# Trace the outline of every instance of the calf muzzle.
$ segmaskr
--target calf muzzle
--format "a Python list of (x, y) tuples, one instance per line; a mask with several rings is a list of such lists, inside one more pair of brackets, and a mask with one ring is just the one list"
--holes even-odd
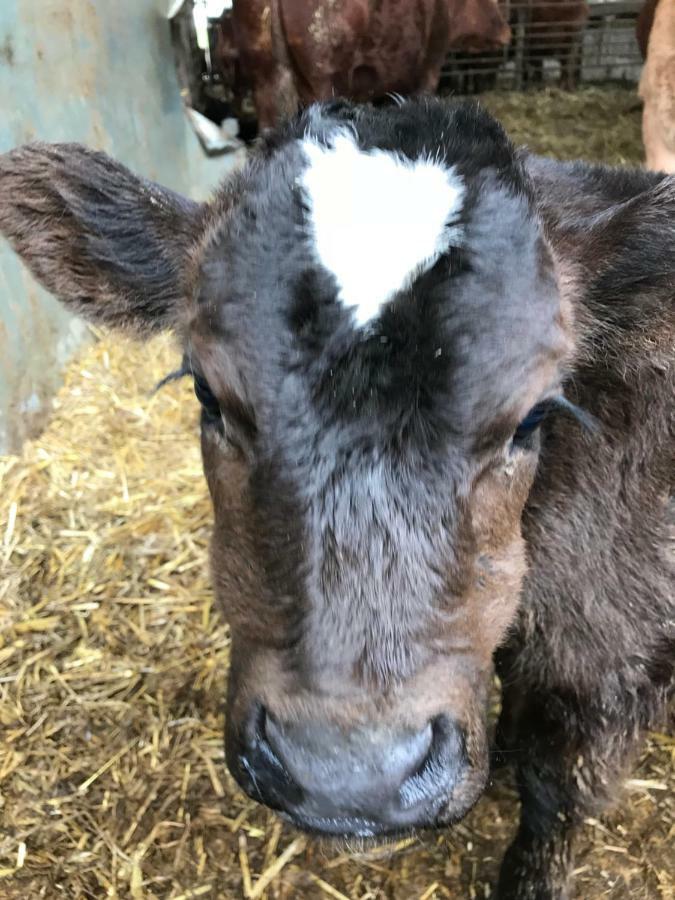
[(419, 731), (365, 726), (349, 729), (323, 722), (282, 722), (258, 707), (246, 731), (246, 737), (235, 754), (228, 754), (229, 767), (241, 785), (250, 796), (283, 814), (301, 829), (315, 833), (369, 837), (437, 824), (441, 818), (447, 820), (449, 802), (455, 785), (461, 781), (469, 766), (462, 731), (449, 717), (439, 716)]

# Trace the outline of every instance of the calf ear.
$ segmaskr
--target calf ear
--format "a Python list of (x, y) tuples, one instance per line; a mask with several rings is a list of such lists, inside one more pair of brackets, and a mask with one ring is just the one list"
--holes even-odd
[(646, 316), (649, 306), (646, 297), (653, 295), (656, 311), (664, 314), (672, 308), (662, 298), (671, 295), (675, 271), (673, 224), (675, 220), (675, 176), (635, 169), (622, 169), (577, 162), (559, 162), (530, 156), (525, 161), (554, 253), (562, 264), (566, 283), (578, 293), (601, 298), (614, 305), (614, 315), (618, 314), (617, 300), (622, 296), (630, 302), (621, 306), (622, 314), (632, 313), (637, 323)]
[(172, 326), (180, 316), (187, 294), (191, 251), (198, 237), (200, 206), (138, 177), (104, 154), (76, 144), (30, 144), (0, 156), (0, 229), (39, 281), (70, 308), (93, 321), (146, 333)]

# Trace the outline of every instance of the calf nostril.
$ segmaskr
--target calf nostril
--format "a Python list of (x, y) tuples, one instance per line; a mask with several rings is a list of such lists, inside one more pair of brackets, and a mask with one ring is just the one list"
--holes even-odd
[(289, 806), (302, 801), (302, 791), (270, 744), (266, 735), (267, 713), (262, 705), (257, 705), (251, 712), (245, 727), (243, 752), (237, 757), (238, 769), (241, 775), (240, 782), (251, 797), (275, 809), (285, 809)]
[(447, 796), (461, 776), (468, 763), (463, 735), (459, 727), (449, 717), (441, 716), (432, 722), (432, 737), (428, 751), (418, 768), (402, 784), (399, 793), (399, 797), (402, 808), (407, 809)]
[(392, 770), (399, 773), (398, 783), (410, 777), (423, 766), (428, 756), (433, 740), (433, 729), (429, 724), (419, 732), (411, 732), (392, 744), (390, 752), (393, 764)]
[(258, 763), (268, 768), (282, 772), (287, 776), (287, 772), (279, 755), (271, 743), (268, 736), (268, 728), (269, 716), (264, 707), (258, 705), (249, 723), (249, 728), (247, 734), (247, 743), (250, 757), (257, 759)]
[(266, 709), (260, 704), (256, 703), (252, 708), (244, 729), (244, 738), (246, 746), (249, 750), (254, 750), (265, 735)]

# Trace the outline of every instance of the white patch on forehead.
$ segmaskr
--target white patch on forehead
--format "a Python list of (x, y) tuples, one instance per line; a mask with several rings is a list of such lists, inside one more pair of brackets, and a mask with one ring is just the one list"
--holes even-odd
[(461, 209), (465, 189), (457, 172), (428, 157), (412, 161), (392, 152), (378, 150), (362, 152), (349, 135), (341, 131), (327, 148), (307, 138), (301, 144), (309, 164), (298, 180), (306, 195), (316, 254), (320, 262), (337, 279), (340, 301), (354, 309), (357, 323), (363, 326), (377, 316), (384, 305), (436, 262), (440, 255), (459, 242), (461, 230), (456, 220)]

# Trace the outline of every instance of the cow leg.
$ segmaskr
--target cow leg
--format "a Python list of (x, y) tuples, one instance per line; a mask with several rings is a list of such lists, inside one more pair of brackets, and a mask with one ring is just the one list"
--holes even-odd
[(525, 62), (523, 74), (523, 82), (524, 86), (539, 86), (543, 81), (543, 59), (533, 54), (531, 58)]
[(563, 60), (562, 69), (561, 85), (564, 90), (574, 90), (579, 80), (580, 75), (581, 53), (581, 33), (571, 36), (569, 45), (566, 49)]
[(429, 24), (428, 41), (424, 58), (419, 76), (417, 93), (435, 93), (438, 89), (442, 68), (448, 52), (448, 37), (450, 25), (448, 18), (448, 4), (443, 2), (435, 2), (433, 10), (432, 18)]
[(675, 56), (669, 55), (665, 60), (647, 61), (640, 87), (640, 93), (644, 102), (642, 132), (647, 168), (657, 171), (675, 173), (675, 112), (672, 99), (675, 95)]
[(608, 794), (636, 747), (638, 729), (618, 716), (613, 722), (602, 709), (585, 709), (579, 698), (545, 693), (536, 695), (520, 684), (517, 698), (513, 687), (505, 695), (505, 717), (511, 716), (511, 723), (501, 726), (502, 734), (506, 733), (505, 747), (517, 757), (517, 779), (521, 800), (521, 818), (517, 833), (503, 860), (499, 883), (498, 900), (566, 900), (575, 835), (586, 816), (599, 814), (608, 799)]
[(291, 71), (284, 66), (277, 66), (264, 76), (258, 75), (253, 91), (257, 117), (260, 130), (274, 127), (284, 120), (293, 116), (297, 113), (299, 101), (297, 90), (294, 83)]
[(420, 88), (420, 93), (434, 93), (437, 91), (440, 79), (442, 64), (440, 63), (426, 69), (422, 76)]

